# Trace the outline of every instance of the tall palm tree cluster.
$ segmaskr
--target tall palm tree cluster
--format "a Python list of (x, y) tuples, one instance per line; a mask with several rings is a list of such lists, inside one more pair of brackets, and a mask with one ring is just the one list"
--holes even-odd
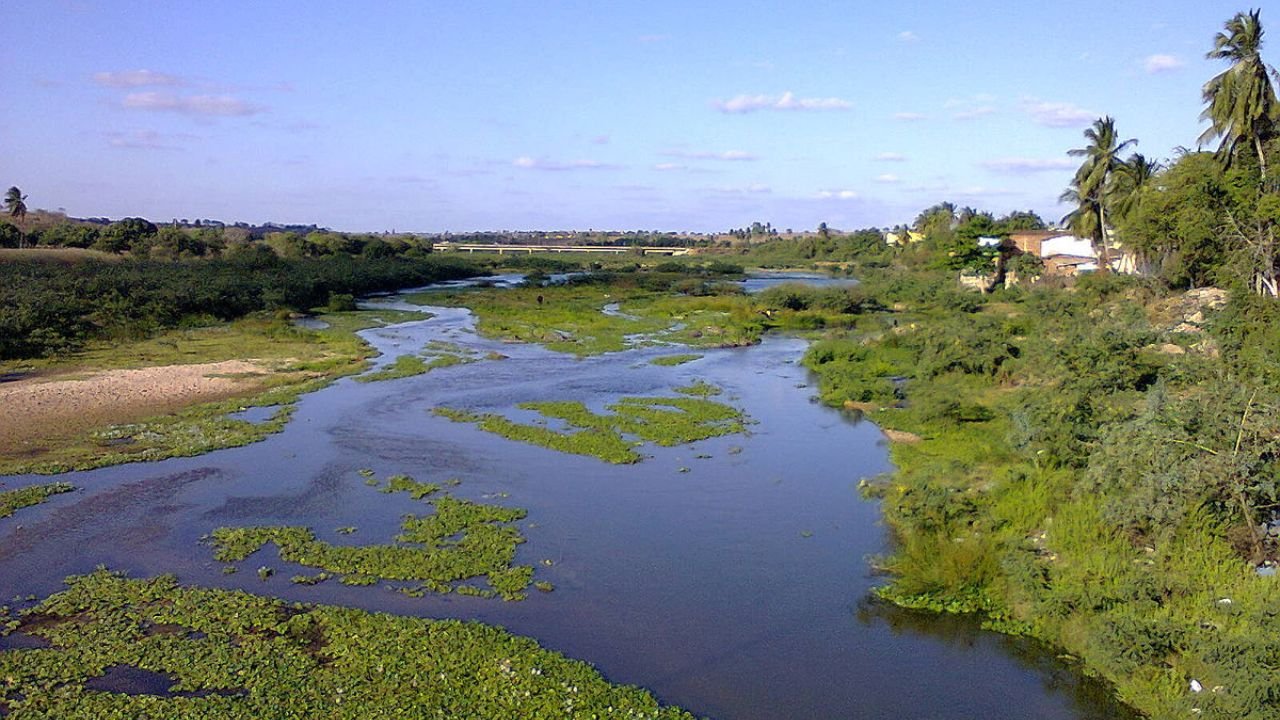
[[(1236, 14), (1215, 37), (1208, 59), (1228, 61), (1229, 67), (1203, 85), (1202, 96), (1205, 106), (1200, 118), (1210, 124), (1198, 141), (1203, 145), (1219, 139), (1215, 156), (1225, 169), (1245, 167), (1256, 159), (1257, 201), (1277, 192), (1277, 184), (1268, 178), (1268, 145), (1280, 135), (1280, 105), (1272, 79), (1280, 80), (1280, 75), (1263, 61), (1260, 53), (1263, 35), (1259, 9)], [(1120, 153), (1138, 142), (1133, 139), (1121, 140), (1111, 116), (1097, 119), (1084, 134), (1087, 144), (1068, 153), (1083, 160), (1068, 189), (1059, 198), (1075, 207), (1063, 220), (1077, 235), (1092, 239), (1101, 270), (1110, 267), (1111, 218), (1124, 217), (1133, 209), (1140, 192), (1161, 170), (1160, 164), (1135, 152), (1123, 160)], [(1261, 293), (1276, 295), (1276, 233), (1269, 222), (1243, 231), (1237, 228), (1236, 233), (1254, 257), (1255, 287)]]

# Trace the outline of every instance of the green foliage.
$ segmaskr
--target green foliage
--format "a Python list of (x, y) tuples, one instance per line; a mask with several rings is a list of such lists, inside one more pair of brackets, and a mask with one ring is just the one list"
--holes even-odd
[(303, 311), (328, 303), (332, 297), (408, 287), (475, 274), (475, 270), (466, 265), (437, 260), (412, 260), (403, 258), (363, 259), (344, 255), (287, 261), (253, 254), (242, 258), (193, 263), (128, 260), (117, 262), (88, 261), (72, 265), (23, 260), (0, 263), (0, 360), (60, 354), (98, 337), (116, 340), (146, 337), (180, 324), (192, 315), (230, 321), (257, 311), (284, 308)]
[[(1280, 629), (1273, 611), (1280, 585), (1253, 572), (1258, 562), (1280, 556), (1280, 545), (1258, 534), (1257, 525), (1277, 518), (1280, 471), (1277, 461), (1280, 316), (1275, 301), (1235, 292), (1227, 308), (1208, 321), (1221, 354), (1152, 352), (1166, 338), (1148, 321), (1170, 302), (1149, 284), (1117, 276), (1082, 277), (1071, 291), (1042, 286), (986, 302), (976, 314), (951, 304), (927, 273), (867, 272), (862, 287), (899, 311), (862, 324), (857, 333), (836, 333), (811, 345), (804, 361), (818, 376), (822, 400), (834, 405), (867, 403), (870, 418), (893, 432), (892, 457), (898, 470), (879, 496), (895, 540), (893, 554), (877, 563), (895, 577), (879, 596), (912, 609), (982, 614), (989, 628), (1035, 636), (1083, 660), (1086, 668), (1110, 680), (1124, 699), (1154, 717), (1264, 718), (1280, 713), (1275, 683), (1255, 671), (1274, 663)], [(1192, 678), (1202, 684), (1204, 693), (1187, 691)]]
[(17, 510), (42, 503), (49, 497), (56, 494), (71, 492), (76, 488), (68, 483), (51, 483), (47, 484), (34, 485), (12, 490), (0, 491), (0, 518), (5, 518), (13, 515)]
[[(542, 649), (535, 642), (480, 623), (393, 616), (343, 608), (292, 604), (233, 591), (183, 588), (171, 577), (129, 581), (102, 571), (68, 580), (68, 588), (27, 613), (23, 629), (52, 641), (51, 648), (0, 651), (0, 704), (12, 718), (44, 717), (71, 720), (110, 718), (278, 718), (282, 720), (343, 719), (382, 717), (571, 718), (693, 718), (681, 710), (662, 706), (642, 689), (610, 685), (591, 666)], [(173, 677), (169, 696), (89, 690), (84, 684), (115, 666), (133, 667)]]
[[(395, 544), (350, 546), (335, 545), (318, 540), (309, 528), (295, 527), (218, 528), (210, 536), (217, 550), (215, 558), (226, 563), (244, 560), (268, 542), (277, 545), (282, 560), (316, 568), (352, 579), (358, 584), (371, 584), (380, 580), (421, 582), (409, 591), (447, 592), (458, 589), (453, 583), (485, 577), (491, 590), (472, 588), (471, 594), (496, 595), (508, 600), (520, 600), (532, 577), (532, 567), (511, 565), (517, 546), (525, 540), (510, 523), (525, 517), (525, 510), (482, 504), (444, 496), (431, 500), (436, 512), (426, 516), (405, 516)], [(402, 475), (391, 479), (387, 491), (407, 491), (417, 500), (435, 492), (439, 488), (416, 483)]]

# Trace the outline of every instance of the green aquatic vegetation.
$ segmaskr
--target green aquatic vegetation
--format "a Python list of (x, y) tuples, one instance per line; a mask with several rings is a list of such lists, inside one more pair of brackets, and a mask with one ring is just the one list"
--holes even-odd
[(618, 286), (573, 285), (558, 287), (521, 288), (498, 290), (489, 289), (423, 293), (407, 297), (410, 302), (467, 307), (477, 315), (477, 330), (486, 337), (512, 341), (541, 343), (553, 350), (584, 356), (628, 349), (628, 337), (644, 334), (655, 334), (668, 328), (669, 324), (658, 318), (645, 319), (604, 314), (601, 310), (607, 304), (651, 295), (649, 291)]
[(700, 354), (678, 354), (674, 355), (669, 355), (661, 356), (650, 359), (650, 364), (658, 366), (679, 366), (700, 359), (704, 356)]
[(407, 492), (413, 500), (420, 500), (440, 490), (440, 486), (436, 484), (417, 481), (408, 475), (398, 474), (389, 478), (386, 485), (380, 490), (385, 493)]
[[(481, 623), (403, 617), (354, 609), (288, 603), (243, 592), (180, 587), (172, 576), (133, 581), (101, 571), (68, 579), (68, 588), (25, 613), (23, 631), (48, 639), (51, 648), (0, 650), (0, 707), (15, 720), (38, 717), (65, 720), (97, 720), (103, 718), (146, 718), (336, 720), (382, 717), (557, 718), (627, 718), (655, 720), (693, 720), (684, 710), (662, 706), (645, 690), (608, 684), (591, 666), (541, 648), (533, 641)], [(172, 697), (89, 690), (86, 682), (121, 664), (173, 677)]]
[[(512, 439), (567, 453), (589, 455), (614, 464), (634, 463), (642, 459), (633, 446), (646, 441), (662, 446), (674, 446), (723, 435), (745, 432), (744, 417), (740, 410), (703, 398), (625, 397), (607, 406), (608, 414), (595, 413), (578, 401), (549, 401), (520, 403), (518, 408), (536, 411), (546, 418), (559, 420), (577, 431), (560, 432), (547, 427), (517, 423), (501, 415), (475, 413), (447, 408), (435, 408), (435, 413), (458, 422), (474, 423), (482, 429)], [(703, 384), (704, 392), (719, 391), (712, 386)]]
[(368, 468), (362, 468), (357, 471), (360, 476), (367, 478), (373, 477), (375, 474), (375, 470)]
[(699, 380), (687, 386), (678, 386), (674, 388), (675, 392), (687, 395), (706, 398), (718, 395), (722, 393), (721, 389), (702, 380)]
[(643, 458), (632, 449), (632, 444), (625, 441), (616, 433), (606, 430), (590, 429), (569, 433), (561, 433), (545, 428), (513, 422), (499, 414), (470, 412), (438, 406), (433, 412), (456, 422), (471, 423), (484, 430), (508, 439), (524, 442), (562, 452), (592, 456), (613, 464), (628, 464), (638, 462)]
[(541, 592), (548, 593), (554, 591), (555, 587), (551, 582), (545, 581), (536, 581), (533, 586)]
[(0, 519), (12, 516), (17, 510), (42, 503), (52, 495), (75, 491), (75, 487), (66, 483), (47, 483), (49, 484), (34, 485), (7, 491), (0, 491)]
[(428, 359), (418, 355), (407, 354), (398, 356), (392, 363), (376, 371), (356, 377), (357, 382), (376, 382), (420, 375), (436, 369), (474, 362), (479, 358), (452, 343), (439, 343), (458, 350), (446, 350), (432, 349), (433, 341), (425, 354), (435, 356)]
[(491, 589), (483, 592), (487, 596), (496, 595), (508, 600), (520, 600), (532, 577), (533, 567), (512, 565), (517, 546), (525, 540), (512, 523), (526, 516), (524, 509), (481, 504), (442, 495), (431, 502), (436, 512), (425, 516), (406, 516), (393, 544), (352, 546), (336, 545), (318, 540), (311, 528), (276, 526), (215, 529), (211, 536), (217, 561), (241, 562), (267, 544), (276, 544), (282, 560), (320, 569), (339, 576), (344, 584), (367, 585), (381, 581), (418, 581), (433, 592), (455, 591), (461, 581), (485, 577)]

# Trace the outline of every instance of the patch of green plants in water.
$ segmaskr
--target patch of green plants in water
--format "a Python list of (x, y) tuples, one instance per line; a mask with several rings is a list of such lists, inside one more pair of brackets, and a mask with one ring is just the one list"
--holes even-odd
[[(608, 684), (591, 666), (543, 649), (533, 641), (481, 623), (403, 617), (354, 609), (291, 603), (241, 592), (181, 587), (173, 576), (134, 580), (100, 571), (67, 579), (68, 588), (24, 613), (18, 624), (20, 630), (49, 640), (50, 648), (0, 650), (0, 706), (10, 717), (97, 720), (104, 718), (186, 718), (212, 720), (240, 718), (339, 719), (386, 717), (561, 718), (642, 718), (656, 720), (693, 720), (691, 714), (661, 705), (643, 689)], [(122, 665), (171, 677), (172, 685), (155, 694), (90, 690), (85, 684)]]
[(440, 486), (434, 483), (418, 481), (407, 475), (397, 474), (388, 478), (386, 485), (381, 488), (381, 492), (389, 494), (400, 492), (407, 493), (414, 500), (421, 500), (440, 490)]
[(643, 458), (634, 447), (646, 441), (662, 446), (673, 446), (745, 431), (745, 419), (741, 410), (706, 399), (707, 395), (718, 393), (719, 389), (704, 383), (692, 386), (694, 394), (705, 394), (700, 397), (625, 397), (607, 407), (608, 413), (595, 413), (578, 401), (549, 401), (520, 403), (519, 408), (538, 412), (544, 417), (561, 421), (573, 430), (562, 432), (541, 426), (518, 423), (498, 414), (470, 412), (447, 408), (435, 408), (435, 413), (458, 422), (474, 423), (482, 429), (508, 438), (567, 453), (587, 455), (615, 464), (635, 463)]
[[(512, 565), (517, 547), (525, 540), (511, 523), (526, 516), (526, 511), (442, 496), (430, 501), (436, 512), (425, 516), (406, 516), (393, 544), (352, 546), (336, 545), (318, 540), (311, 529), (303, 527), (252, 527), (215, 529), (211, 536), (217, 561), (241, 562), (267, 544), (276, 544), (282, 560), (318, 569), (338, 577), (345, 584), (369, 585), (380, 581), (412, 581), (419, 584), (403, 588), (407, 594), (459, 592), (487, 597), (499, 596), (507, 600), (522, 600), (533, 575), (533, 567)], [(438, 488), (415, 482), (403, 475), (401, 481), (386, 488), (390, 492), (403, 491), (418, 499), (435, 492)], [(489, 587), (458, 584), (483, 579)]]
[(629, 464), (638, 462), (643, 458), (633, 450), (633, 444), (624, 440), (616, 433), (607, 430), (589, 429), (566, 433), (558, 432), (545, 427), (514, 422), (499, 414), (491, 413), (479, 413), (437, 406), (433, 411), (437, 415), (462, 423), (472, 423), (481, 429), (509, 439), (536, 445), (561, 452), (593, 456), (606, 462), (617, 464)]
[(651, 365), (662, 366), (677, 366), (698, 360), (704, 356), (700, 354), (677, 354), (673, 355), (666, 355), (653, 358), (649, 361)]
[(474, 353), (455, 344), (438, 341), (431, 341), (424, 350), (422, 355), (400, 355), (389, 365), (381, 369), (356, 377), (357, 382), (372, 382), (389, 380), (419, 375), (436, 369), (474, 362), (479, 359)]
[[(758, 341), (768, 322), (750, 298), (743, 296), (738, 288), (717, 286), (708, 290), (701, 276), (678, 273), (605, 272), (593, 274), (564, 285), (507, 289), (472, 289), (453, 291), (433, 291), (410, 296), (409, 301), (468, 308), (477, 315), (477, 330), (484, 336), (509, 341), (542, 343), (549, 349), (584, 356), (620, 351), (643, 345), (670, 343), (707, 347), (748, 345)], [(602, 309), (613, 302), (625, 306), (622, 314), (605, 314)]]
[(75, 487), (66, 483), (49, 483), (0, 492), (0, 518), (6, 518), (11, 516), (19, 509), (40, 504), (53, 495), (75, 491)]
[(702, 380), (699, 380), (687, 386), (678, 386), (674, 388), (675, 392), (696, 397), (706, 398), (716, 396), (722, 393), (721, 389)]

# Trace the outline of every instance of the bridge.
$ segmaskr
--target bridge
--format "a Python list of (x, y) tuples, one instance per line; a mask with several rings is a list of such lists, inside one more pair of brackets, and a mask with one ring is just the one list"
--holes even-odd
[(477, 252), (495, 252), (501, 255), (508, 252), (532, 254), (541, 252), (552, 253), (580, 253), (617, 254), (640, 253), (646, 255), (680, 256), (690, 254), (688, 247), (623, 246), (550, 245), (528, 245), (477, 243), (473, 244), (443, 241), (433, 243), (433, 249), (437, 251), (452, 251), (472, 253)]

